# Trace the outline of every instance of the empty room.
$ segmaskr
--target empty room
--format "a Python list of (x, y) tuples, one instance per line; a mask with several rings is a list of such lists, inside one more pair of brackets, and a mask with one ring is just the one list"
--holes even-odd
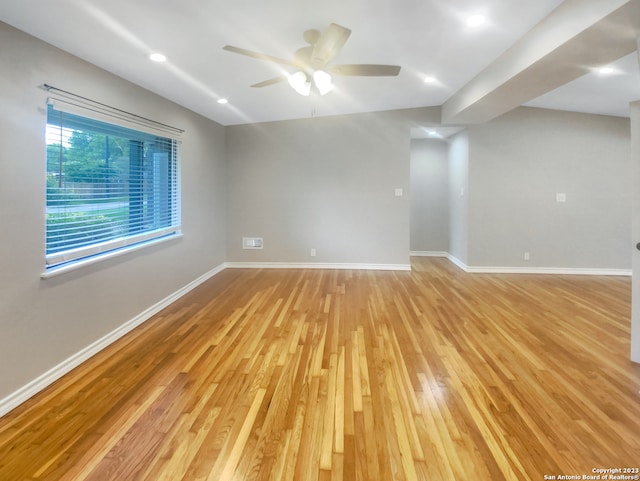
[(184, 0), (180, 1), (21, 0), (0, 2), (0, 211), (2, 258), (0, 262), (0, 481), (163, 480), (481, 480), (640, 479), (640, 288), (634, 280), (640, 271), (640, 0), (458, 0), (321, 2)]

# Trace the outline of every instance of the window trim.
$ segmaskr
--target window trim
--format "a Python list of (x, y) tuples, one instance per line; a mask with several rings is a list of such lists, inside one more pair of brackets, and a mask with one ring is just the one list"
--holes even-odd
[(103, 252), (90, 257), (86, 257), (47, 268), (40, 275), (41, 279), (49, 279), (70, 272), (84, 268), (125, 254), (132, 253), (139, 250), (144, 249), (174, 240), (180, 239), (184, 236), (181, 231), (162, 237), (152, 239), (142, 242)]
[(146, 232), (137, 235), (96, 243), (86, 246), (54, 253), (46, 255), (46, 264), (52, 268), (58, 265), (99, 255), (110, 251), (124, 248), (145, 242), (153, 239), (165, 237), (175, 234), (180, 231), (180, 225), (173, 227), (169, 227)]

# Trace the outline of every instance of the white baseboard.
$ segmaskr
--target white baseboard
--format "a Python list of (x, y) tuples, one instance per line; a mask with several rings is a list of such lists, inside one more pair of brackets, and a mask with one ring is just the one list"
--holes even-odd
[(342, 269), (365, 270), (390, 270), (411, 271), (410, 264), (372, 264), (350, 263), (296, 263), (274, 262), (227, 262), (224, 266), (228, 268), (271, 269)]
[(469, 266), (464, 263), (450, 254), (446, 254), (446, 258), (466, 272), (471, 273), (517, 274), (535, 274), (558, 275), (583, 275), (606, 276), (632, 276), (632, 269), (616, 269), (594, 268), (534, 267), (503, 267), (481, 266)]
[(445, 251), (411, 251), (410, 254), (411, 257), (447, 257), (449, 256), (447, 252)]
[(6, 414), (96, 354), (134, 329), (202, 283), (224, 270), (225, 266), (222, 264), (201, 276), (136, 316), (105, 336), (86, 347), (11, 394), (0, 400), (0, 417)]
[(512, 267), (467, 267), (466, 272), (473, 273), (489, 273), (512, 274), (535, 274), (558, 275), (579, 275), (602, 276), (631, 276), (631, 270), (623, 269), (580, 268), (560, 268), (542, 267), (534, 268)]
[(457, 266), (463, 270), (463, 271), (468, 272), (468, 266), (463, 262), (454, 256), (448, 253), (447, 252), (446, 258), (450, 261)]

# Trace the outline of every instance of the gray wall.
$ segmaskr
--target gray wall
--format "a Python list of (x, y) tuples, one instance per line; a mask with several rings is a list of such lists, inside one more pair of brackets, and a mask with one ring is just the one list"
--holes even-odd
[[(488, 123), (469, 127), (469, 211), (468, 230), (469, 266), (496, 266), (553, 267), (607, 269), (631, 269), (631, 223), (632, 187), (629, 119), (529, 108), (519, 108)], [(556, 203), (556, 193), (566, 193), (566, 203)], [(524, 252), (530, 252), (530, 261), (524, 261)]]
[(448, 252), (449, 246), (449, 194), (448, 181), (449, 177), (448, 158), (448, 145), (445, 140), (422, 139), (413, 139), (411, 143), (410, 164), (410, 206), (411, 221), (410, 234), (410, 251), (415, 252)]
[[(409, 261), (409, 170), (410, 144), (408, 119), (423, 112), (398, 112), (350, 115), (227, 127), (227, 139), (229, 170), (228, 185), (229, 195), (227, 259), (234, 262), (341, 263), (407, 265)], [(241, 239), (246, 236), (264, 237), (264, 250), (242, 250)], [(404, 195), (399, 198), (394, 195), (395, 188), (403, 188)], [(310, 257), (311, 248), (317, 249), (317, 257)]]
[(468, 225), (469, 195), (469, 140), (467, 131), (462, 131), (449, 139), (449, 181), (448, 185), (449, 191), (449, 254), (464, 264), (468, 263)]
[[(2, 256), (0, 260), (0, 399), (16, 390), (223, 262), (225, 258), (225, 182), (226, 174), (224, 128), (12, 28), (0, 22), (0, 215)], [(183, 238), (46, 280), (39, 279), (45, 267), (44, 260), (45, 150), (44, 138), (47, 93), (38, 87), (44, 82), (159, 121), (185, 129), (181, 151)]]
[[(640, 241), (640, 101), (631, 104), (630, 112), (631, 118), (631, 151), (633, 179), (633, 216), (632, 229), (633, 239), (632, 244), (634, 245)], [(631, 340), (630, 357), (632, 361), (640, 363), (640, 252), (636, 247), (631, 247), (632, 255), (632, 308), (631, 331)]]

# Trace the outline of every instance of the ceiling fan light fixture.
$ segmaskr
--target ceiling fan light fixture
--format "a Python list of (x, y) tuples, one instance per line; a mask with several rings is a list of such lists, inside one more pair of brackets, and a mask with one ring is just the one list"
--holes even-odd
[(339, 53), (349, 37), (351, 30), (332, 22), (323, 32), (314, 29), (308, 30), (304, 33), (304, 38), (308, 45), (295, 51), (293, 61), (274, 56), (230, 45), (224, 45), (223, 50), (269, 62), (295, 68), (295, 73), (281, 75), (250, 85), (255, 88), (261, 88), (287, 81), (296, 92), (304, 96), (309, 96), (313, 85), (319, 95), (324, 95), (335, 88), (331, 77), (327, 70), (338, 76), (371, 77), (385, 77), (396, 76), (400, 73), (401, 67), (397, 65), (367, 64), (354, 64), (332, 65), (332, 61)]
[(302, 71), (298, 71), (288, 76), (288, 83), (295, 91), (301, 95), (306, 96), (310, 94), (311, 87), (311, 83), (308, 79), (306, 74)]
[(314, 71), (313, 77), (314, 83), (320, 94), (320, 95), (324, 95), (334, 89), (334, 85), (331, 77), (327, 72), (320, 70)]

